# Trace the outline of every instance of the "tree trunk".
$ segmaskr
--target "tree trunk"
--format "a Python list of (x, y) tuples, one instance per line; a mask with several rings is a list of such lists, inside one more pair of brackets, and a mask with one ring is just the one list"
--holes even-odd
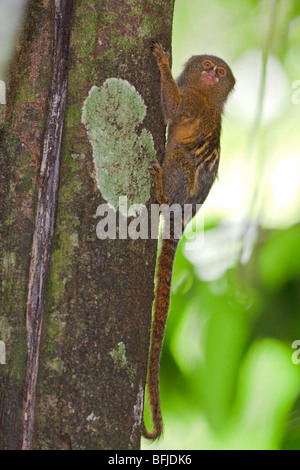
[[(34, 0), (29, 3), (27, 15), (17, 52), (8, 75), (7, 110), (0, 137), (0, 230), (1, 282), (0, 339), (5, 345), (5, 364), (0, 364), (0, 449), (139, 449), (149, 342), (157, 240), (150, 240), (150, 220), (146, 239), (138, 238), (138, 228), (133, 225), (136, 219), (119, 205), (119, 196), (127, 196), (127, 205), (142, 204), (149, 208), (154, 201), (154, 188), (148, 169), (150, 161), (163, 155), (165, 130), (160, 109), (159, 76), (149, 48), (151, 40), (158, 40), (170, 51), (173, 6), (174, 0), (77, 0), (66, 2), (62, 0)], [(108, 226), (104, 225), (106, 210), (110, 216)], [(130, 225), (131, 238), (126, 235), (126, 225)], [(116, 237), (112, 239), (114, 224), (116, 218)]]

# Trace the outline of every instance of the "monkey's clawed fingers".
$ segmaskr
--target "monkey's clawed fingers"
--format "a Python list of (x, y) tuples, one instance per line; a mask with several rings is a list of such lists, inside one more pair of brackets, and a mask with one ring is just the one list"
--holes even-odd
[(149, 167), (149, 170), (152, 175), (155, 175), (163, 171), (162, 170), (162, 169), (160, 165), (157, 161), (153, 161), (152, 163), (151, 161), (151, 167)]
[(160, 46), (158, 42), (153, 40), (152, 39), (150, 46), (151, 51), (153, 52), (156, 48), (157, 47), (159, 47)]
[(169, 53), (165, 51), (161, 45), (157, 42), (152, 40), (150, 48), (152, 52), (153, 55), (157, 61), (166, 60), (168, 61), (169, 57)]

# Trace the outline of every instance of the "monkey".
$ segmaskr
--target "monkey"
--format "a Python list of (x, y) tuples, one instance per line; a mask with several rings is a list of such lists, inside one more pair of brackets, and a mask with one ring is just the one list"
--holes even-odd
[[(165, 123), (168, 127), (168, 137), (162, 166), (156, 161), (151, 164), (150, 172), (154, 177), (156, 192), (156, 199), (159, 204), (179, 204), (182, 209), (186, 203), (193, 206), (193, 215), (204, 202), (217, 176), (220, 154), (221, 121), (224, 105), (235, 84), (235, 78), (230, 68), (224, 60), (212, 55), (195, 55), (188, 60), (183, 71), (176, 82), (173, 78), (169, 65), (169, 55), (158, 42), (152, 41), (151, 50), (160, 71), (161, 91), (161, 107)], [(147, 382), (153, 429), (149, 432), (143, 422), (142, 434), (146, 439), (155, 440), (161, 436), (163, 428), (159, 391), (159, 366), (165, 327), (168, 313), (173, 265), (179, 239), (174, 236), (174, 220), (170, 220), (170, 238), (163, 238), (158, 260), (149, 362)], [(182, 230), (187, 224), (182, 220)]]

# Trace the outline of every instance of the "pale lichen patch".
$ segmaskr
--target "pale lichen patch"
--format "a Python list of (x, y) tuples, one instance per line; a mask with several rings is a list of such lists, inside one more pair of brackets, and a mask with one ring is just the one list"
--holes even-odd
[(133, 411), (134, 421), (130, 438), (130, 442), (134, 443), (135, 434), (138, 432), (142, 423), (143, 416), (144, 400), (144, 391), (143, 387), (141, 383), (139, 383), (138, 394), (137, 392), (136, 403), (134, 404)]
[(121, 368), (125, 367), (127, 364), (127, 360), (125, 355), (126, 349), (125, 350), (125, 345), (123, 342), (119, 342), (118, 344), (118, 348), (116, 349), (114, 349), (109, 353), (113, 360), (115, 365)]
[(100, 417), (96, 416), (93, 411), (86, 419), (86, 421), (95, 421), (100, 419)]
[(108, 78), (100, 88), (96, 86), (92, 87), (83, 106), (82, 121), (86, 128), (93, 151), (93, 156), (97, 185), (105, 199), (117, 210), (119, 206), (119, 196), (128, 196), (128, 205), (137, 204), (145, 204), (150, 197), (151, 180), (148, 169), (151, 161), (156, 159), (152, 135), (146, 129), (138, 130), (146, 114), (146, 106), (141, 96), (129, 82), (122, 79)]
[(47, 362), (47, 367), (51, 370), (55, 371), (61, 374), (66, 372), (66, 367), (63, 360), (59, 358), (56, 358), (52, 360)]

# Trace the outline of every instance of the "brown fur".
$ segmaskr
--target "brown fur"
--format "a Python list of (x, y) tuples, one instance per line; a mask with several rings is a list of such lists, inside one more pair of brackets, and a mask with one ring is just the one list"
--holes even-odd
[[(220, 151), (221, 116), (227, 96), (234, 86), (235, 80), (230, 68), (222, 59), (208, 55), (193, 56), (187, 63), (183, 72), (176, 83), (173, 78), (169, 66), (168, 55), (158, 43), (153, 42), (152, 51), (160, 71), (161, 79), (161, 104), (165, 121), (169, 126), (168, 139), (164, 161), (162, 166), (157, 162), (153, 162), (151, 172), (155, 176), (156, 192), (156, 199), (159, 204), (180, 204), (181, 208), (185, 204), (192, 204), (194, 208), (198, 204), (203, 204), (217, 175)], [(173, 264), (177, 246), (179, 240), (174, 239), (174, 227), (171, 220), (170, 238), (163, 240), (158, 263), (157, 276), (157, 284), (155, 296), (148, 378), (148, 387), (153, 425), (153, 429), (150, 433), (143, 425), (143, 436), (153, 440), (159, 438), (163, 430), (159, 393), (159, 364), (169, 305), (170, 292)], [(218, 79), (212, 84), (208, 84), (203, 78), (207, 72), (214, 74)]]

